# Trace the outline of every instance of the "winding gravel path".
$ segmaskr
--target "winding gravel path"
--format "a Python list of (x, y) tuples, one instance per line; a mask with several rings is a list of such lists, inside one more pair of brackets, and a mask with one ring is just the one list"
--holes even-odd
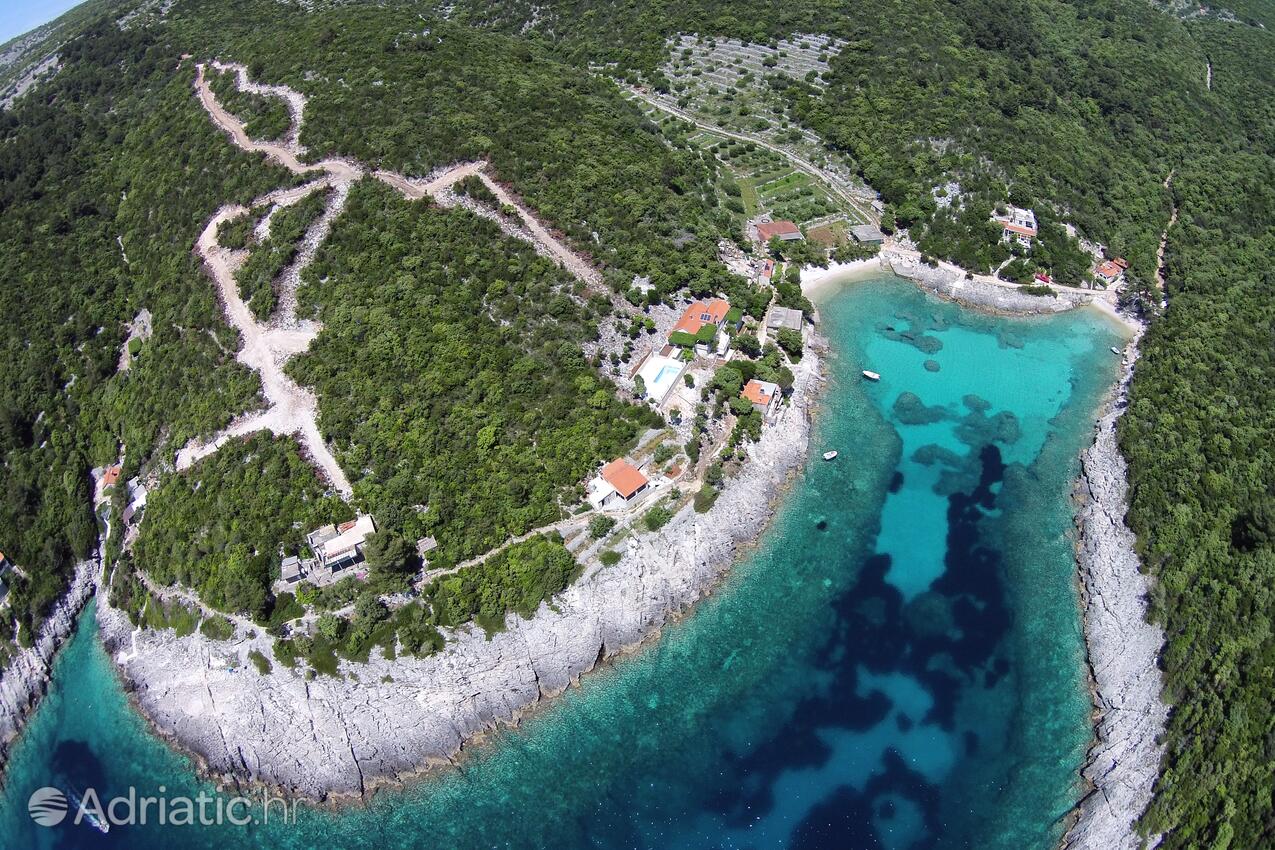
[[(311, 389), (300, 386), (284, 373), (285, 364), (294, 356), (307, 350), (322, 328), (317, 322), (298, 322), (296, 294), (304, 269), (311, 263), (343, 209), (353, 183), (368, 176), (383, 182), (411, 201), (429, 196), (442, 206), (451, 207), (462, 203), (452, 189), (458, 181), (477, 174), (502, 204), (514, 209), (522, 225), (501, 228), (511, 235), (526, 241), (592, 288), (602, 287), (601, 276), (588, 261), (556, 237), (501, 186), (484, 173), (485, 161), (458, 163), (419, 180), (385, 170), (370, 170), (356, 162), (334, 157), (306, 164), (300, 134), (307, 99), (289, 87), (254, 83), (243, 65), (215, 61), (197, 65), (196, 91), (211, 120), (242, 150), (261, 154), (297, 175), (314, 175), (315, 179), (300, 187), (277, 190), (253, 200), (249, 206), (225, 205), (217, 211), (202, 232), (195, 247), (216, 287), (228, 322), (239, 331), (243, 340), (236, 359), (259, 374), (267, 409), (239, 416), (229, 427), (205, 439), (194, 439), (177, 453), (176, 468), (183, 471), (233, 439), (261, 430), (296, 437), (311, 461), (336, 491), (348, 500), (353, 487), (317, 426), (318, 401)], [(219, 226), (259, 209), (271, 209), (294, 204), (314, 192), (331, 190), (324, 211), (309, 228), (295, 257), (277, 281), (278, 307), (268, 323), (258, 322), (243, 300), (234, 275), (247, 259), (249, 251), (225, 249), (217, 240)], [(247, 134), (244, 123), (220, 104), (207, 79), (206, 67), (235, 74), (238, 88), (260, 95), (278, 97), (286, 103), (292, 120), (288, 131), (280, 141), (255, 140)], [(499, 213), (482, 209), (483, 216), (503, 221)], [(259, 228), (268, 233), (269, 219)]]

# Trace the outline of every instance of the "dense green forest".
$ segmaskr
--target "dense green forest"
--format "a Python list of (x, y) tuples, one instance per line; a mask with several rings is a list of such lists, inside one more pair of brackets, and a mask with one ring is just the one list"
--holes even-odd
[(289, 129), (291, 121), (286, 104), (279, 99), (240, 90), (236, 82), (236, 73), (232, 71), (219, 72), (212, 68), (208, 73), (211, 88), (222, 105), (244, 122), (246, 132), (250, 138), (272, 140), (282, 138)]
[(579, 565), (559, 540), (545, 536), (537, 536), (500, 551), (482, 563), (436, 580), (427, 588), (424, 595), (430, 602), (436, 624), (453, 627), (474, 620), (489, 633), (503, 629), (505, 615), (512, 612), (528, 619), (543, 601), (566, 588), (579, 572)]
[(271, 607), (270, 584), (276, 576), (281, 556), (301, 552), (306, 532), (327, 523), (352, 519), (354, 511), (338, 497), (328, 495), (313, 468), (302, 457), (296, 441), (289, 437), (276, 437), (264, 431), (231, 442), (193, 467), (189, 475), (169, 476), (149, 500), (148, 514), (132, 552), (132, 561), (160, 584), (179, 583), (197, 591), (205, 602), (219, 609), (264, 617)]
[[(6, 368), (0, 371), (0, 454), (4, 459), (0, 505), (0, 545), (31, 577), (15, 583), (11, 600), (24, 643), (62, 588), (74, 560), (89, 554), (97, 533), (91, 510), (88, 469), (117, 458), (121, 442), (129, 446), (128, 476), (166, 439), (170, 446), (223, 426), (239, 411), (257, 404), (258, 378), (232, 361), (236, 338), (223, 323), (211, 288), (190, 251), (205, 220), (226, 200), (244, 201), (285, 179), (231, 148), (212, 130), (190, 92), (191, 71), (175, 72), (175, 49), (148, 30), (123, 32), (105, 21), (62, 47), (64, 66), (54, 79), (0, 115), (0, 260), (6, 273), (0, 292), (0, 337)], [(143, 306), (153, 312), (155, 332), (132, 369), (116, 374), (125, 323)]]
[[(192, 64), (178, 62), (184, 51), (244, 60), (259, 79), (288, 79), (312, 95), (313, 146), (419, 172), (491, 149), (497, 173), (593, 253), (620, 289), (639, 271), (653, 273), (669, 293), (692, 281), (706, 292), (731, 279), (714, 259), (716, 224), (709, 166), (693, 150), (671, 150), (609, 85), (508, 40), (453, 30), (442, 49), (399, 49), (371, 32), (415, 32), (416, 13), (386, 11), (383, 21), (349, 13), (350, 40), (335, 40), (331, 26), (289, 7), (243, 3), (206, 6), (162, 25), (145, 16), (127, 31), (103, 20), (63, 47), (61, 72), (0, 118), (4, 216), (0, 222), (0, 248), (12, 278), (4, 289), (6, 370), (0, 401), (5, 468), (0, 545), (32, 578), (14, 581), (13, 610), (24, 642), (63, 586), (73, 560), (88, 554), (97, 532), (89, 503), (89, 467), (111, 462), (127, 447), (125, 477), (163, 469), (179, 446), (259, 404), (259, 380), (232, 360), (238, 342), (223, 322), (211, 287), (190, 249), (215, 207), (296, 182), (294, 177), (238, 152), (219, 135), (191, 93)], [(428, 403), (455, 412), (428, 444), (406, 418), (420, 412), (397, 385), (416, 348), (374, 373), (386, 386), (335, 390), (354, 361), (337, 362), (363, 341), (359, 327), (334, 328), (303, 367), (328, 384), (323, 414), (326, 433), (340, 444), (381, 457), (359, 492), (397, 533), (442, 533), (436, 561), (473, 555), (532, 524), (558, 517), (558, 490), (631, 440), (647, 416), (618, 404), (608, 383), (576, 353), (605, 306), (578, 304), (570, 281), (523, 246), (498, 243), (492, 226), (421, 207), (401, 223), (419, 228), (395, 272), (362, 296), (331, 306), (342, 311), (370, 305), (422, 265), (422, 298), (412, 305), (472, 352), (490, 346), (490, 360), (472, 359), (446, 377), (447, 394)], [(279, 554), (268, 542), (275, 528), (310, 522), (309, 481), (293, 475), (283, 483), (278, 517), (232, 512), (195, 536), (244, 545), (248, 566), (183, 540), (201, 506), (229, 504), (262, 487), (218, 462), (192, 474), (200, 489), (165, 480), (137, 560), (158, 578), (188, 581), (215, 606), (259, 610), (271, 576), (261, 567)], [(255, 249), (240, 278), (258, 317), (273, 307), (271, 283), (292, 255), (299, 234), (317, 211), (318, 195), (282, 212), (270, 241), (253, 247), (246, 227), (225, 227), (226, 242)], [(383, 63), (404, 102), (393, 112), (343, 101), (353, 69)], [(115, 372), (125, 324), (142, 306), (152, 311), (155, 331), (128, 372)], [(273, 136), (279, 121), (271, 101), (232, 96), (222, 75), (214, 83), (239, 112)], [(315, 62), (272, 73), (262, 62), (278, 54), (279, 32), (287, 32)], [(392, 447), (429, 460), (427, 473), (406, 477), (386, 459)], [(414, 449), (374, 425), (378, 416), (398, 416)], [(494, 391), (502, 384), (526, 408), (503, 410)], [(354, 228), (389, 226), (368, 209)], [(424, 371), (416, 388), (423, 394), (443, 372)], [(554, 423), (553, 441), (529, 438), (544, 423)], [(524, 114), (528, 125), (506, 123), (501, 112)], [(452, 232), (471, 231), (460, 254)], [(465, 436), (465, 451), (440, 451)], [(230, 573), (253, 576), (252, 592)], [(556, 113), (532, 109), (531, 103), (553, 103)], [(497, 109), (494, 98), (519, 98)], [(514, 150), (503, 170), (497, 157)]]
[[(674, 133), (663, 135), (605, 77), (653, 81), (671, 35), (687, 31), (764, 42), (796, 32), (829, 32), (847, 44), (831, 58), (826, 90), (777, 80), (793, 118), (820, 133), (885, 199), (885, 225), (907, 227), (926, 252), (984, 269), (1005, 258), (985, 214), (1005, 201), (1036, 209), (1044, 237), (1031, 258), (1068, 282), (1084, 272), (1064, 225), (1132, 260), (1131, 281), (1148, 311), (1158, 313), (1156, 248), (1170, 217), (1165, 272), (1168, 308), (1148, 332), (1120, 437), (1131, 464), (1131, 521), (1156, 584), (1152, 614), (1166, 627), (1166, 696), (1174, 705), (1160, 790), (1141, 827), (1171, 847), (1265, 847), (1275, 834), (1275, 634), (1275, 397), (1272, 260), (1275, 256), (1275, 20), (1269, 3), (1246, 0), (1180, 18), (1174, 8), (1133, 0), (889, 0), (874, 4), (805, 0), (779, 5), (752, 0), (499, 0), (459, 4), (445, 22), (429, 6), (345, 7), (310, 15), (293, 6), (233, 0), (177, 4), (166, 19), (125, 30), (103, 21), (62, 47), (60, 73), (0, 116), (0, 319), (6, 366), (0, 378), (0, 545), (32, 575), (13, 589), (14, 613), (25, 638), (95, 538), (86, 471), (128, 449), (127, 476), (257, 404), (258, 379), (232, 361), (236, 344), (189, 249), (212, 211), (291, 180), (221, 140), (190, 93), (191, 66), (177, 66), (181, 52), (245, 62), (260, 80), (288, 83), (311, 97), (303, 140), (315, 155), (342, 154), (417, 175), (461, 158), (490, 158), (492, 171), (600, 265), (617, 291), (650, 274), (659, 292), (721, 290), (729, 278), (713, 256), (731, 218), (718, 204), (712, 162)], [(454, 561), (556, 514), (558, 488), (643, 425), (576, 354), (602, 307), (571, 299), (572, 282), (519, 245), (496, 239), (485, 223), (390, 199), (378, 188), (360, 185), (301, 295), (327, 329), (294, 373), (319, 389), (322, 421), (363, 499), (406, 535), (438, 531), (441, 559)], [(138, 558), (168, 559), (198, 500), (216, 505), (260, 484), (217, 462), (189, 478), (164, 483), (171, 514), (153, 511)], [(248, 565), (232, 568), (189, 549), (167, 568), (233, 607), (244, 604), (210, 575), (253, 573), (278, 519), (235, 508), (200, 532), (235, 543)], [(313, 483), (294, 464), (295, 445), (262, 437), (239, 446), (279, 472), (288, 522), (314, 519)], [(154, 314), (155, 333), (130, 371), (115, 372), (125, 322), (144, 306)], [(458, 588), (447, 610), (519, 610), (518, 596), (480, 596), (473, 584)], [(555, 587), (567, 566), (547, 550), (530, 557), (535, 588)], [(422, 652), (436, 645), (430, 613), (396, 626)], [(949, 181), (958, 182), (965, 208), (952, 213), (942, 204)]]
[(729, 284), (732, 278), (716, 259), (716, 241), (729, 227), (729, 213), (718, 208), (710, 157), (684, 141), (672, 146), (610, 83), (579, 67), (570, 67), (539, 44), (449, 23), (427, 11), (424, 25), (415, 7), (337, 8), (312, 16), (297, 7), (243, 1), (200, 5), (197, 16), (173, 18), (172, 27), (201, 52), (246, 63), (258, 79), (290, 85), (309, 97), (301, 139), (314, 157), (341, 155), (414, 176), (463, 160), (488, 159), (493, 173), (594, 260), (617, 289), (627, 289), (634, 275), (647, 276), (666, 295), (693, 283), (710, 292)]
[(580, 344), (594, 334), (596, 318), (611, 310), (605, 298), (579, 303), (576, 280), (521, 242), (504, 237), (495, 225), (459, 209), (445, 210), (423, 202), (407, 203), (381, 184), (366, 180), (355, 187), (343, 213), (306, 275), (299, 302), (314, 307), (325, 328), (310, 350), (288, 366), (297, 380), (315, 387), (320, 399), (320, 427), (338, 448), (344, 468), (366, 470), (355, 485), (356, 497), (375, 512), (381, 523), (415, 539), (430, 533), (440, 541), (430, 565), (440, 566), (478, 554), (562, 515), (558, 497), (602, 459), (624, 453), (644, 426), (659, 422), (649, 410), (619, 402), (613, 387), (584, 358)]
[[(245, 239), (245, 245), (251, 249), (248, 258), (234, 276), (241, 296), (259, 321), (269, 320), (277, 301), (277, 294), (274, 287), (278, 277), (296, 257), (306, 231), (322, 214), (331, 190), (316, 190), (307, 195), (295, 204), (277, 209), (271, 217), (269, 235), (259, 244), (252, 244), (250, 239)], [(252, 221), (251, 215), (227, 224)]]

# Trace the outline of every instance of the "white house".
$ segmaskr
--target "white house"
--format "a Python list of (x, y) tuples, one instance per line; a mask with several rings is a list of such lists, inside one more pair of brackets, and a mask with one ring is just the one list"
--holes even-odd
[(1038, 232), (1037, 223), (1034, 211), (1015, 207), (1011, 205), (1004, 214), (993, 213), (992, 220), (1002, 225), (1002, 241), (1008, 242), (1015, 241), (1028, 248)]
[(377, 531), (373, 519), (370, 515), (360, 515), (354, 520), (345, 522), (335, 526), (331, 524), (319, 528), (307, 535), (307, 541), (321, 567), (334, 572), (352, 566), (363, 561), (363, 545), (367, 537)]

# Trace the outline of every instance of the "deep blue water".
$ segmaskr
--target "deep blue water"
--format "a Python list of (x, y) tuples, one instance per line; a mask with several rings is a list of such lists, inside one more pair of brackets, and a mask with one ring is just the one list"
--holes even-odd
[[(987, 317), (930, 298), (891, 277), (852, 285), (822, 306), (824, 330), (832, 342), (831, 382), (816, 427), (812, 460), (755, 550), (745, 555), (721, 589), (649, 648), (594, 675), (516, 729), (495, 734), (453, 768), (340, 813), (303, 809), (296, 821), (231, 827), (118, 827), (104, 837), (84, 826), (36, 827), (25, 812), (30, 792), (47, 783), (93, 787), (106, 799), (135, 786), (141, 794), (211, 792), (183, 759), (151, 736), (124, 699), (93, 630), (91, 613), (59, 659), (52, 689), (16, 748), (0, 804), (0, 842), (6, 847), (163, 847), (948, 848), (1050, 848), (1078, 795), (1077, 772), (1090, 736), (1072, 551), (1070, 487), (1101, 396), (1115, 377), (1118, 330), (1094, 312), (1015, 320)], [(860, 379), (864, 368), (882, 373), (880, 384)], [(816, 459), (828, 447), (841, 452), (833, 463)]]

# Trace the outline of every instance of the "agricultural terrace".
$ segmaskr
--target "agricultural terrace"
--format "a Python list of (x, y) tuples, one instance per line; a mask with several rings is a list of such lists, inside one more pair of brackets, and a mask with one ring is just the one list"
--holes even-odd
[(660, 107), (673, 104), (701, 124), (689, 140), (723, 164), (731, 180), (723, 181), (724, 205), (742, 221), (760, 214), (796, 221), (805, 228), (821, 229), (822, 238), (834, 241), (844, 236), (846, 224), (866, 222), (864, 214), (829, 190), (821, 181), (799, 169), (780, 152), (767, 149), (760, 141), (776, 146), (830, 173), (845, 190), (864, 200), (863, 207), (875, 197), (854, 175), (849, 161), (827, 149), (816, 134), (790, 120), (785, 103), (791, 100), (790, 86), (821, 92), (829, 58), (841, 50), (842, 43), (826, 36), (802, 35), (764, 45), (684, 34), (669, 40), (670, 58), (653, 81), (659, 106), (643, 105), (651, 119), (666, 129), (671, 118)]

